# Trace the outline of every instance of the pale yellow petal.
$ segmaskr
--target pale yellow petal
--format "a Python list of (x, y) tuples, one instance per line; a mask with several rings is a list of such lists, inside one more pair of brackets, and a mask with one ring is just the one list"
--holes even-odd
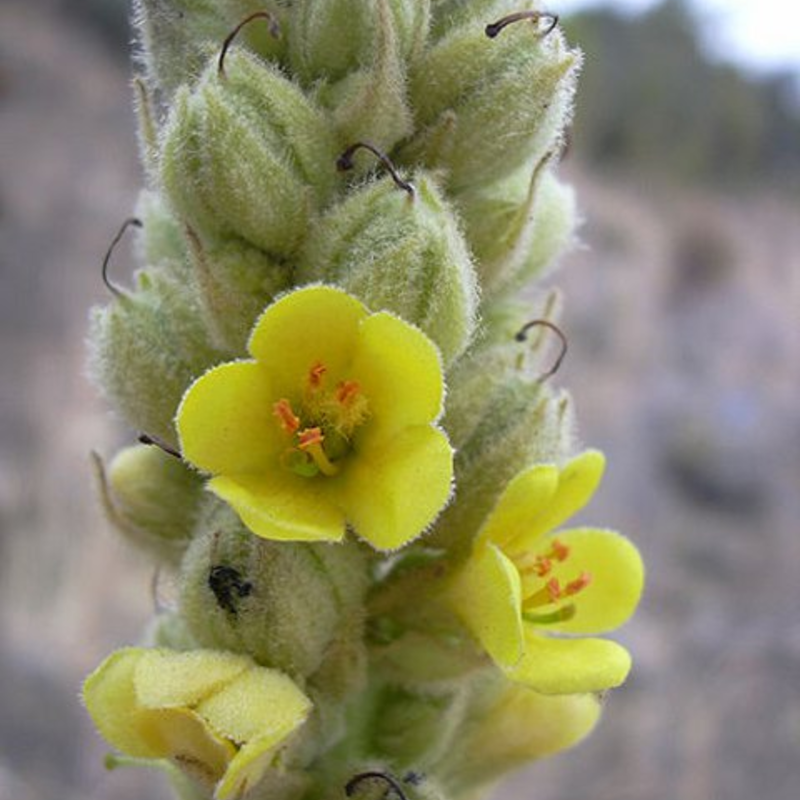
[(319, 363), (324, 364), (331, 379), (338, 380), (349, 377), (349, 366), (353, 356), (360, 322), (367, 316), (367, 310), (359, 301), (339, 289), (326, 286), (312, 286), (297, 290), (283, 297), (268, 307), (255, 326), (248, 347), (250, 352), (269, 374), (278, 399), (285, 397), (291, 400), (299, 397), (311, 367)]
[(615, 642), (596, 638), (567, 639), (541, 636), (528, 629), (525, 634), (525, 652), (520, 661), (505, 671), (510, 678), (544, 694), (565, 694), (599, 692), (618, 686), (624, 681), (630, 670), (631, 660), (627, 650)]
[(344, 477), (343, 492), (347, 518), (358, 534), (378, 549), (389, 550), (400, 547), (421, 534), (433, 521), (446, 503), (451, 493), (453, 453), (447, 438), (441, 430), (425, 425), (408, 428), (379, 448), (351, 454)]
[(191, 707), (216, 692), (252, 667), (253, 663), (249, 657), (224, 651), (208, 650), (199, 650), (183, 652), (164, 649), (149, 649), (144, 652), (138, 662), (135, 677), (135, 683), (138, 700), (142, 707), (152, 709)]
[(519, 576), (515, 567), (496, 546), (490, 544), (478, 548), (453, 578), (447, 590), (447, 600), (490, 656), (503, 667), (511, 667), (518, 662), (524, 651), (523, 628), (520, 612), (521, 601)]
[(351, 376), (359, 382), (369, 402), (370, 418), (366, 428), (372, 441), (390, 437), (403, 428), (432, 422), (441, 414), (443, 399), (443, 380), (440, 356), (431, 340), (420, 331), (402, 320), (384, 311), (367, 317), (360, 326)]
[(176, 421), (183, 457), (201, 470), (212, 473), (257, 473), (277, 462), (281, 447), (285, 447), (285, 436), (273, 414), (272, 403), (278, 398), (273, 395), (267, 373), (254, 361), (239, 361), (220, 365), (201, 376), (186, 392), (179, 408)]
[(516, 552), (530, 550), (537, 546), (537, 541), (543, 534), (555, 529), (584, 507), (595, 493), (603, 474), (605, 466), (605, 459), (601, 451), (587, 450), (570, 461), (559, 471), (558, 487), (549, 501), (519, 535), (508, 544), (509, 551)]
[(529, 532), (535, 528), (537, 519), (541, 517), (556, 494), (559, 483), (559, 469), (553, 464), (538, 464), (520, 473), (509, 483), (479, 534), (479, 541), (488, 540), (504, 548), (516, 537), (525, 536), (528, 544), (530, 544)]
[[(569, 548), (569, 556), (564, 562), (555, 564), (552, 575), (564, 586), (585, 572), (592, 576), (589, 584), (567, 601), (575, 604), (576, 613), (571, 619), (549, 625), (549, 629), (572, 633), (595, 634), (613, 630), (629, 619), (638, 605), (644, 587), (644, 566), (638, 550), (628, 539), (613, 531), (583, 528), (558, 532), (556, 539)], [(546, 548), (547, 537), (543, 541)]]
[(344, 514), (335, 501), (334, 480), (323, 476), (306, 478), (286, 472), (285, 474), (273, 473), (267, 477), (253, 476), (219, 476), (209, 481), (208, 488), (232, 506), (247, 527), (254, 533), (267, 539), (291, 541), (338, 541), (343, 537), (345, 529)]

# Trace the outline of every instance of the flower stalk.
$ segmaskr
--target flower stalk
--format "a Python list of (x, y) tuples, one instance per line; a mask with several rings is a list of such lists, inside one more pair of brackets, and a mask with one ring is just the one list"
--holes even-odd
[[(598, 487), (605, 461), (597, 451), (576, 452), (571, 399), (554, 384), (567, 347), (555, 296), (540, 294), (533, 311), (516, 298), (518, 288), (548, 271), (573, 239), (576, 215), (572, 193), (555, 177), (581, 59), (544, 6), (500, 0), (264, 0), (139, 0), (137, 90), (147, 182), (133, 224), (140, 267), (131, 289), (122, 290), (108, 277), (109, 251), (101, 270), (112, 299), (93, 311), (89, 358), (96, 382), (131, 429), (131, 445), (108, 461), (95, 457), (100, 494), (110, 522), (176, 579), (177, 606), (160, 610), (143, 643), (111, 654), (86, 681), (83, 694), (88, 712), (115, 754), (112, 764), (156, 764), (170, 775), (181, 797), (226, 800), (326, 800), (393, 796), (398, 800), (470, 799), (510, 769), (575, 745), (595, 727), (601, 714), (596, 694), (623, 683), (632, 662), (624, 647), (599, 637), (631, 616), (642, 591), (643, 567), (634, 545), (618, 533), (592, 528), (560, 529)], [(538, 351), (551, 334), (563, 347), (548, 363)]]

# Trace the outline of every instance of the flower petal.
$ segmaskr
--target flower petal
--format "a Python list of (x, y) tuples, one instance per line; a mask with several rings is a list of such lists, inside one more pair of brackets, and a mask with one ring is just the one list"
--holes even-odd
[(549, 625), (549, 629), (572, 633), (593, 634), (606, 632), (619, 627), (633, 614), (642, 594), (644, 581), (644, 566), (637, 548), (625, 537), (613, 531), (584, 528), (558, 532), (557, 539), (570, 549), (569, 557), (563, 562), (555, 565), (552, 575), (564, 585), (584, 572), (591, 573), (591, 582), (568, 601), (575, 604), (576, 612), (571, 619)]
[(321, 361), (332, 376), (343, 379), (353, 355), (359, 324), (367, 315), (367, 310), (360, 302), (341, 290), (325, 286), (312, 286), (292, 292), (269, 306), (256, 324), (248, 345), (249, 351), (266, 370), (273, 382), (276, 400), (284, 396), (291, 400), (303, 388), (310, 367)]
[(219, 365), (203, 375), (187, 390), (179, 408), (176, 421), (183, 456), (200, 469), (212, 473), (233, 473), (240, 474), (262, 471), (266, 465), (276, 461), (283, 441), (281, 429), (272, 412), (270, 383), (267, 374), (255, 361), (240, 361)]
[(216, 692), (252, 667), (253, 663), (249, 657), (223, 651), (201, 650), (182, 652), (164, 649), (147, 649), (139, 660), (136, 670), (135, 683), (138, 702), (144, 708), (161, 709), (193, 706)]
[(508, 545), (508, 549), (513, 552), (533, 549), (540, 536), (556, 528), (584, 507), (591, 498), (600, 482), (605, 468), (605, 458), (600, 451), (588, 450), (569, 461), (560, 471), (557, 490), (548, 503), (534, 519), (527, 525), (525, 530)]
[(193, 710), (181, 708), (145, 711), (154, 736), (161, 740), (163, 750), (162, 757), (169, 757), (186, 771), (200, 780), (212, 785), (222, 777), (230, 761), (236, 753), (236, 748), (229, 742), (215, 735), (202, 718)]
[(379, 549), (388, 550), (400, 547), (420, 534), (436, 517), (450, 496), (453, 470), (452, 463), (452, 449), (444, 433), (428, 424), (406, 429), (383, 446), (352, 454), (344, 476), (344, 500), (347, 517), (359, 535)]
[(476, 549), (468, 560), (455, 575), (447, 591), (447, 599), (493, 660), (504, 667), (510, 668), (518, 662), (524, 651), (524, 631), (520, 613), (520, 585), (518, 571), (498, 547), (490, 544)]
[(247, 527), (254, 533), (267, 539), (295, 541), (339, 541), (344, 534), (345, 522), (343, 513), (331, 498), (333, 479), (307, 478), (277, 472), (266, 477), (258, 476), (218, 476), (209, 481), (208, 488), (232, 506)]
[(304, 721), (311, 709), (311, 702), (290, 678), (278, 670), (252, 666), (249, 670), (198, 705), (197, 711), (219, 735), (241, 744), (258, 738), (272, 737), (276, 742), (287, 735)]
[(217, 791), (218, 798), (243, 795), (262, 778), (274, 758), (273, 749), (305, 721), (311, 710), (311, 702), (290, 678), (276, 670), (261, 668), (254, 668), (206, 702), (198, 709), (214, 728), (233, 740), (244, 744), (232, 762)]
[(528, 628), (525, 634), (525, 651), (523, 657), (512, 667), (505, 670), (510, 678), (544, 694), (571, 694), (603, 691), (619, 685), (625, 680), (630, 669), (631, 660), (627, 650), (615, 642), (597, 638), (563, 639), (539, 636)]
[(601, 704), (593, 694), (545, 695), (520, 684), (509, 683), (508, 688), (488, 710), (468, 739), (467, 769), (471, 763), (475, 769), (496, 767), (497, 774), (529, 761), (550, 755), (573, 746), (590, 733), (600, 718)]
[(285, 738), (276, 734), (271, 734), (252, 740), (242, 747), (230, 763), (227, 771), (216, 789), (215, 798), (222, 800), (242, 797), (263, 778), (275, 759), (275, 747)]
[(372, 441), (390, 436), (403, 428), (432, 422), (441, 414), (443, 399), (443, 380), (440, 356), (431, 340), (421, 331), (387, 312), (372, 314), (361, 324), (351, 374), (359, 382), (370, 405), (369, 436)]
[(95, 724), (105, 739), (115, 748), (131, 756), (145, 758), (160, 758), (165, 756), (160, 739), (153, 738), (141, 713), (135, 690), (134, 677), (137, 665), (146, 652), (143, 648), (125, 648), (110, 655), (85, 681), (83, 691), (85, 705)]
[(479, 534), (479, 541), (490, 541), (504, 548), (512, 539), (523, 534), (527, 537), (532, 522), (540, 516), (556, 494), (559, 482), (559, 469), (553, 464), (538, 464), (516, 475), (506, 488)]

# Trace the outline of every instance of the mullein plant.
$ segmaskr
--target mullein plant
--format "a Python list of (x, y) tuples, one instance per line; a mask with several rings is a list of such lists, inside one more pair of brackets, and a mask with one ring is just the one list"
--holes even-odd
[(635, 546), (613, 530), (561, 527), (590, 500), (604, 473), (603, 455), (576, 447), (571, 399), (553, 387), (543, 348), (563, 335), (555, 323), (560, 299), (553, 293), (518, 290), (545, 274), (573, 239), (576, 214), (572, 192), (555, 175), (582, 58), (565, 40), (554, 16), (535, 3), (516, 0), (138, 0), (135, 18), (139, 47), (134, 85), (146, 182), (136, 214), (139, 269), (129, 290), (105, 278), (113, 298), (91, 316), (90, 359), (95, 381), (140, 440), (106, 462), (95, 456), (101, 498), (113, 525), (175, 576), (175, 602), (158, 610), (141, 645), (115, 651), (87, 678), (82, 694), (87, 710), (113, 750), (108, 764), (146, 764), (164, 770), (184, 800), (333, 800), (340, 797), (474, 798), (510, 769), (575, 745), (597, 725), (603, 692), (624, 682), (631, 662), (623, 646), (601, 637), (631, 616), (642, 592), (643, 567)]

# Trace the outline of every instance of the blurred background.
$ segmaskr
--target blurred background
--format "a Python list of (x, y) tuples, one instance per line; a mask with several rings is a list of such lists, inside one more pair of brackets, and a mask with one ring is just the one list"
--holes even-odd
[[(625, 531), (639, 543), (649, 567), (649, 585), (642, 609), (620, 636), (635, 653), (635, 672), (609, 700), (599, 731), (578, 749), (520, 772), (498, 791), (507, 800), (791, 800), (800, 794), (800, 195), (800, 11), (784, 0), (551, 1), (574, 41), (585, 49), (586, 62), (570, 150), (562, 171), (576, 186), (583, 214), (582, 245), (567, 257), (551, 282), (563, 287), (567, 301), (563, 325), (570, 339), (570, 355), (556, 380), (571, 389), (578, 408), (581, 438), (609, 454), (610, 472), (585, 519)], [(134, 770), (108, 774), (102, 768), (103, 747), (76, 701), (80, 680), (113, 648), (136, 640), (152, 609), (151, 569), (106, 529), (92, 490), (88, 453), (93, 448), (108, 456), (131, 435), (115, 422), (83, 375), (87, 308), (105, 299), (99, 273), (102, 256), (121, 220), (130, 214), (141, 182), (130, 101), (127, 9), (124, 0), (3, 0), (0, 4), (0, 781), (0, 800), (91, 800), (166, 797), (161, 781)], [(115, 273), (125, 276), (126, 247), (116, 253)]]

